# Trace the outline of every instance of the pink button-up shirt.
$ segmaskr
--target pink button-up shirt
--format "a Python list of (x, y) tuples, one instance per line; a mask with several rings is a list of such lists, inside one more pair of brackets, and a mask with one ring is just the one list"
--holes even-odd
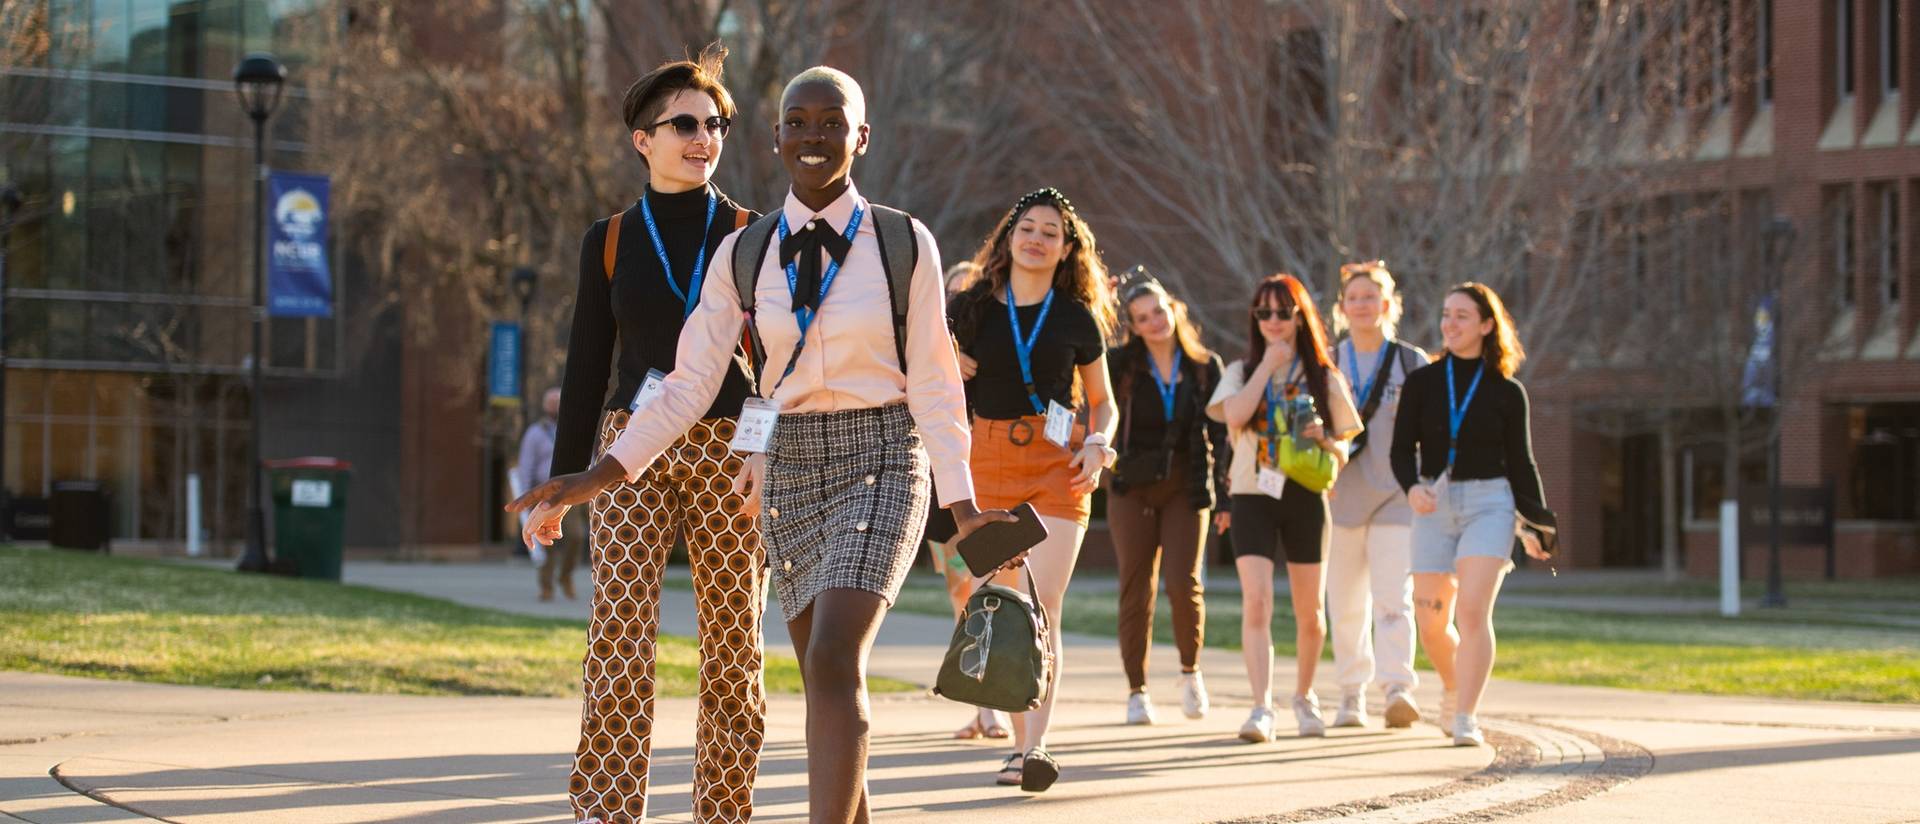
[[(888, 284), (870, 214), (867, 209), (845, 261), (813, 321), (804, 350), (774, 397), (783, 415), (874, 408), (906, 401), (928, 451), (942, 506), (975, 497), (969, 467), (970, 442), (963, 385), (946, 322), (940, 258), (934, 237), (917, 219), (912, 223), (920, 250), (909, 293), (905, 371), (897, 361)], [(709, 265), (698, 305), (685, 324), (678, 341), (675, 370), (666, 377), (662, 391), (607, 450), (633, 481), (704, 413), (719, 389), (745, 324), (731, 264), (738, 232), (721, 241)], [(800, 334), (775, 238), (775, 244), (763, 258), (755, 292), (755, 312), (766, 355), (760, 390), (770, 392), (791, 359)], [(853, 185), (818, 214), (789, 193), (782, 208), (790, 227), (799, 227), (818, 216), (843, 234), (856, 204), (867, 205)]]

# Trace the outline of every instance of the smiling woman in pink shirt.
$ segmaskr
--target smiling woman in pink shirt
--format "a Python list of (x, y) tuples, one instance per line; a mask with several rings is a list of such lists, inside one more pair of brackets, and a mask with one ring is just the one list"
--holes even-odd
[[(510, 510), (587, 501), (602, 488), (639, 475), (704, 411), (722, 384), (747, 319), (738, 281), (752, 284), (751, 317), (765, 358), (749, 408), (778, 407), (763, 443), (737, 437), (733, 446), (754, 453), (737, 483), (759, 509), (768, 564), (802, 670), (806, 693), (810, 820), (846, 823), (870, 818), (865, 782), (869, 710), (864, 675), (875, 635), (917, 551), (934, 481), (962, 536), (1009, 513), (975, 508), (963, 387), (946, 326), (939, 254), (932, 235), (922, 224), (868, 202), (849, 179), (852, 163), (869, 146), (863, 94), (852, 78), (832, 68), (814, 67), (790, 80), (782, 96), (774, 144), (791, 178), (791, 191), (769, 225), (756, 224), (721, 241), (697, 306), (679, 340), (675, 367), (647, 408), (587, 471), (552, 479), (511, 504)], [(887, 261), (914, 260), (904, 318), (896, 318)], [(735, 277), (735, 246), (745, 237), (766, 239), (754, 278)], [(882, 247), (884, 221), (911, 221), (910, 249)], [(753, 431), (748, 410), (742, 410), (742, 429)]]

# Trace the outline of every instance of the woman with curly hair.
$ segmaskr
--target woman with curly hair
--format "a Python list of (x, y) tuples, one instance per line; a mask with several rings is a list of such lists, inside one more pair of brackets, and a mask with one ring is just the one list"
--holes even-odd
[[(1056, 686), (1063, 663), (1059, 614), (1089, 519), (1091, 494), (1115, 454), (1108, 441), (1116, 419), (1105, 359), (1106, 342), (1115, 322), (1112, 301), (1093, 233), (1060, 191), (1048, 187), (1023, 195), (1004, 216), (974, 257), (981, 270), (975, 283), (955, 299), (949, 311), (973, 417), (971, 462), (979, 507), (1004, 510), (1031, 502), (1050, 533), (1026, 558), (1051, 624)], [(1003, 762), (997, 782), (1042, 792), (1058, 780), (1059, 766), (1046, 750), (1046, 738), (1058, 690), (1054, 688), (1035, 711), (1013, 715), (1014, 750)], [(1074, 422), (1079, 411), (1088, 413), (1085, 423)]]

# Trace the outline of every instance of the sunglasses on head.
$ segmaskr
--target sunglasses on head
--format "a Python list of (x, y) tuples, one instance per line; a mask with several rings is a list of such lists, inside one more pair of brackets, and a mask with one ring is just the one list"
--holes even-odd
[(683, 139), (692, 139), (702, 125), (718, 139), (724, 139), (731, 126), (731, 119), (725, 116), (719, 115), (708, 117), (703, 121), (690, 114), (681, 114), (647, 125), (644, 130), (650, 132), (662, 125), (672, 125), (677, 135)]
[(1253, 309), (1253, 316), (1257, 321), (1278, 320), (1290, 320), (1294, 317), (1296, 308), (1292, 306), (1262, 307)]

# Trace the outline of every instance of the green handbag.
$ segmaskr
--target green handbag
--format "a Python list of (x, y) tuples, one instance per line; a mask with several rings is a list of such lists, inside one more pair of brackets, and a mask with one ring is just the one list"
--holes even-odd
[[(1297, 484), (1315, 493), (1323, 492), (1332, 486), (1337, 476), (1338, 465), (1332, 456), (1316, 444), (1303, 446), (1290, 434), (1302, 422), (1310, 422), (1315, 416), (1312, 398), (1308, 395), (1284, 401), (1280, 414), (1273, 416), (1287, 423), (1280, 435), (1270, 437), (1278, 442), (1277, 455), (1274, 459), (1278, 469)], [(1273, 422), (1270, 418), (1268, 431), (1273, 431)]]
[(1053, 654), (1048, 635), (1048, 618), (1038, 599), (1031, 571), (1024, 568), (1028, 592), (1024, 595), (1011, 587), (989, 583), (978, 587), (968, 599), (963, 617), (958, 621), (936, 679), (935, 694), (963, 703), (1011, 712), (1025, 712), (1038, 708), (1050, 689), (1053, 670)]

